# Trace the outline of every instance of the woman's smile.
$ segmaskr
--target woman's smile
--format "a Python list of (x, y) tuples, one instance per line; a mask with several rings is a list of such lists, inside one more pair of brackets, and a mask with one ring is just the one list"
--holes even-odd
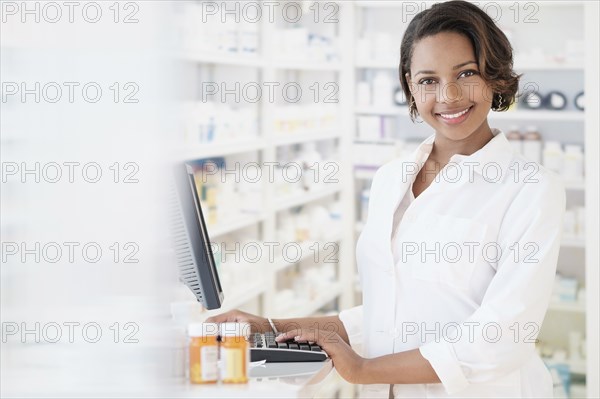
[(439, 113), (435, 113), (436, 118), (442, 121), (447, 124), (452, 125), (459, 124), (463, 122), (468, 118), (471, 113), (471, 111), (474, 106), (473, 105), (466, 108), (459, 109), (441, 112)]

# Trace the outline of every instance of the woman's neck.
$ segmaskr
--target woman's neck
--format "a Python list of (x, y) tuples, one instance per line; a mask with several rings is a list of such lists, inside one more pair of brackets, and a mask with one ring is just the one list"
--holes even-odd
[(467, 155), (467, 156), (472, 154), (486, 145), (494, 136), (486, 121), (474, 133), (462, 140), (453, 140), (449, 139), (443, 135), (436, 132), (436, 134), (431, 152), (429, 158), (441, 163), (444, 164), (448, 163), (451, 157), (456, 154)]

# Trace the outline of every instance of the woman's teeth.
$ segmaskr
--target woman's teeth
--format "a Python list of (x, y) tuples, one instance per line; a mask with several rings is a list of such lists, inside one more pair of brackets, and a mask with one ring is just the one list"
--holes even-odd
[(446, 119), (454, 119), (459, 117), (465, 114), (469, 111), (471, 107), (470, 107), (466, 109), (465, 110), (458, 113), (452, 114), (439, 114), (440, 116)]

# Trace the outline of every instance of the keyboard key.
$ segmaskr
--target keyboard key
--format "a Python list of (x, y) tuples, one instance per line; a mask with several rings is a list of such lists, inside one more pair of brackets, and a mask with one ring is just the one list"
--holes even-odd
[(298, 343), (293, 342), (288, 344), (289, 349), (300, 349)]
[(278, 343), (273, 341), (274, 342), (267, 342), (267, 347), (270, 348), (276, 348), (278, 347)]
[(310, 351), (310, 346), (308, 344), (302, 343), (300, 344), (299, 345), (299, 349), (302, 350)]
[(288, 344), (285, 342), (277, 342), (277, 348), (282, 348), (286, 349), (288, 348)]
[(320, 352), (322, 351), (321, 347), (317, 345), (311, 345), (311, 351), (315, 351)]

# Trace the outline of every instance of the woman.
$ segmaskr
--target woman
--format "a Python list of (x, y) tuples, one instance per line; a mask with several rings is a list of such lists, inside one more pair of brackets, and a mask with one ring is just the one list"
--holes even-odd
[[(555, 275), (565, 203), (565, 191), (557, 176), (513, 151), (503, 132), (489, 127), (487, 117), (490, 110), (504, 111), (514, 102), (519, 78), (512, 70), (512, 48), (506, 37), (488, 16), (476, 6), (461, 0), (437, 4), (417, 15), (408, 26), (401, 45), (400, 79), (409, 103), (411, 117), (419, 116), (436, 131), (407, 159), (391, 161), (378, 170), (372, 183), (368, 219), (357, 245), (357, 261), (363, 289), (363, 305), (341, 312), (339, 316), (278, 320), (265, 319), (234, 310), (210, 321), (249, 321), (265, 332), (273, 328), (283, 333), (277, 340), (317, 341), (330, 356), (339, 374), (351, 383), (364, 384), (362, 394), (369, 397), (552, 397), (551, 375), (535, 351), (535, 341), (549, 303)], [(354, 349), (363, 348), (362, 357)]]

